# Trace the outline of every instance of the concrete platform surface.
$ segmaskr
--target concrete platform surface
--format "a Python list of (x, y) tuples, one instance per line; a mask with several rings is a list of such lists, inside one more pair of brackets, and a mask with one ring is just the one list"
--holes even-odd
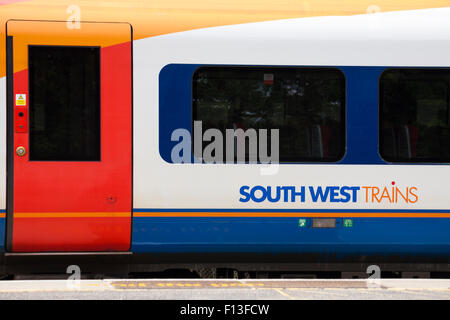
[(450, 300), (450, 280), (430, 279), (391, 279), (369, 280), (359, 279), (351, 280), (287, 279), (257, 280), (187, 279), (106, 279), (104, 280), (6, 280), (0, 281), (0, 299), (140, 299), (163, 300), (291, 300), (311, 299), (318, 300), (324, 299), (353, 300), (415, 299)]

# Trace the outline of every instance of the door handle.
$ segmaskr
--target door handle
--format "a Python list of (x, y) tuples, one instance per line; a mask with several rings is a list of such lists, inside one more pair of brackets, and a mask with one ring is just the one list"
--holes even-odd
[(16, 148), (16, 154), (21, 157), (25, 155), (26, 153), (26, 149), (22, 146), (20, 146)]

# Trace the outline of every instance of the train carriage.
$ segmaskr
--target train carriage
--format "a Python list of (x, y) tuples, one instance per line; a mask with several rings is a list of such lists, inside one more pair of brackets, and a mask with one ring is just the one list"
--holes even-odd
[(105, 3), (101, 1), (50, 2), (33, 0), (0, 2), (1, 31), (0, 108), (0, 182), (0, 246), (4, 273), (65, 271), (64, 266), (77, 263), (84, 270), (102, 270), (118, 268), (130, 273), (173, 268), (218, 268), (243, 271), (364, 271), (371, 264), (381, 265), (381, 271), (449, 272), (450, 242), (450, 166), (450, 9), (443, 0), (412, 7), (404, 1), (377, 7), (350, 0), (345, 2), (354, 11), (331, 4), (308, 4), (294, 11), (298, 4), (288, 0), (284, 8), (266, 0), (258, 5), (246, 0), (239, 11), (236, 3), (202, 2), (189, 4), (173, 1), (162, 4), (152, 1)]

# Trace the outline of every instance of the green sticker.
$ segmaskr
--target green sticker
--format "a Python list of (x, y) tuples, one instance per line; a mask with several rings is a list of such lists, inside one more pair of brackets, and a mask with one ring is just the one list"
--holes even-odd
[(351, 219), (344, 219), (343, 224), (344, 227), (353, 227), (353, 220)]
[(299, 219), (299, 227), (304, 228), (302, 227), (306, 227), (306, 224), (307, 220), (305, 219)]

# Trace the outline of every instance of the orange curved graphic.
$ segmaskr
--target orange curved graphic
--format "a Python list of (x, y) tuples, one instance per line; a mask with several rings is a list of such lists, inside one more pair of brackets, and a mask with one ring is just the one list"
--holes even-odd
[(13, 61), (14, 65), (14, 72), (18, 72), (28, 68), (27, 49), (28, 45), (41, 45), (39, 44), (52, 45), (95, 46), (107, 47), (131, 41), (130, 40), (130, 25), (126, 23), (80, 23), (80, 29), (70, 29), (66, 27), (66, 22), (25, 21), (13, 21), (7, 22), (7, 34), (14, 37), (15, 52)]
[(5, 5), (12, 4), (17, 2), (30, 1), (28, 0), (0, 0), (0, 7), (1, 5)]
[[(379, 11), (384, 12), (390, 11), (445, 7), (449, 6), (448, 0), (343, 0), (339, 1), (331, 0), (196, 0), (189, 1), (183, 0), (111, 0), (107, 1), (71, 0), (32, 0), (26, 1), (0, 0), (0, 23), (4, 26), (6, 21), (10, 19), (41, 20), (53, 20), (66, 21), (78, 13), (81, 21), (115, 22), (128, 22), (133, 26), (134, 34), (133, 38), (138, 39), (170, 33), (209, 27), (273, 20), (316, 16), (349, 15), (362, 14)], [(0, 28), (0, 78), (5, 75), (5, 38), (4, 28)]]

